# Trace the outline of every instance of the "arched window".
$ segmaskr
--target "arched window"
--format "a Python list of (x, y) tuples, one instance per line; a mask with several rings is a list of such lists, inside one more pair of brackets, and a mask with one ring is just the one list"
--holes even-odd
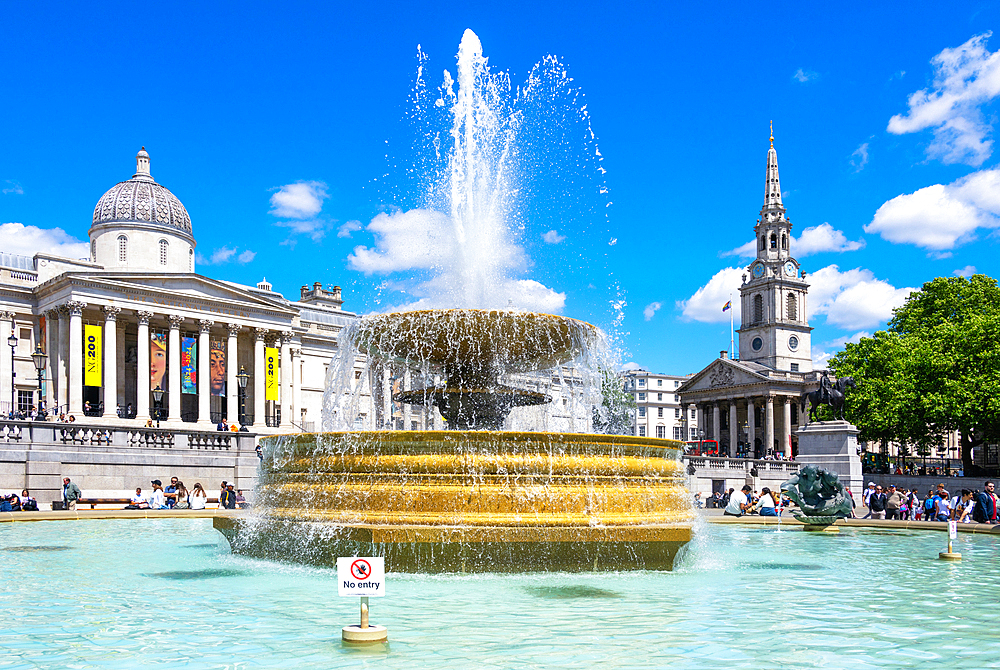
[(764, 319), (764, 315), (763, 298), (761, 294), (756, 294), (753, 299), (754, 309), (754, 323), (761, 323)]
[(786, 306), (787, 320), (796, 321), (797, 319), (797, 300), (794, 293), (787, 293)]
[(772, 232), (770, 235), (770, 249), (775, 250), (777, 249), (777, 238), (776, 234)]
[(119, 262), (123, 264), (127, 263), (128, 243), (128, 238), (124, 235), (120, 235), (117, 239), (118, 244), (119, 258)]
[(766, 238), (763, 234), (760, 239), (759, 248), (762, 251), (766, 249)]
[(782, 249), (787, 251), (788, 249), (788, 240), (787, 235), (783, 233), (782, 236)]
[(166, 239), (160, 239), (159, 243), (160, 265), (167, 265), (167, 257), (168, 243)]

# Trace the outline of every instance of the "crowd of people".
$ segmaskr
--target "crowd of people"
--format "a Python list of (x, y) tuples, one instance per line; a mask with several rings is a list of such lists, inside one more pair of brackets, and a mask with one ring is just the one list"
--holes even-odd
[(863, 518), (946, 522), (952, 520), (963, 523), (999, 523), (998, 510), (1000, 503), (993, 481), (986, 481), (982, 490), (963, 489), (954, 495), (940, 482), (935, 489), (929, 489), (923, 497), (917, 488), (908, 491), (904, 488), (900, 489), (891, 484), (885, 489), (873, 482), (869, 483), (863, 495), (863, 502), (868, 512)]
[[(177, 477), (172, 477), (166, 488), (159, 479), (151, 480), (151, 489), (145, 493), (141, 487), (137, 487), (125, 509), (174, 509), (178, 510), (185, 509), (199, 510), (207, 508), (208, 495), (202, 485), (196, 482), (190, 491)], [(243, 490), (234, 490), (234, 484), (222, 481), (218, 498), (219, 508), (229, 509), (248, 508), (249, 504), (243, 494)]]
[[(731, 516), (742, 516), (748, 514), (755, 514), (774, 517), (780, 516), (784, 509), (790, 505), (790, 499), (778, 491), (773, 491), (768, 487), (762, 487), (759, 492), (748, 485), (744, 485), (740, 491), (731, 488), (727, 491), (713, 493), (708, 500), (708, 507), (720, 508), (724, 509), (724, 515)], [(696, 503), (700, 508), (700, 495)]]

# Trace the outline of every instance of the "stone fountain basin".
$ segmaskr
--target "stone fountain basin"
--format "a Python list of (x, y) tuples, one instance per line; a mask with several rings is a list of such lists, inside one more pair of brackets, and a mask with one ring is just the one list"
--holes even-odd
[(612, 565), (651, 569), (671, 569), (676, 552), (690, 539), (694, 514), (685, 485), (686, 476), (680, 462), (681, 444), (672, 441), (626, 436), (478, 431), (383, 431), (264, 437), (265, 461), (259, 487), (260, 515), (247, 520), (217, 519), (215, 523), (239, 553), (327, 565), (334, 564), (338, 556), (384, 555), (390, 571), (454, 571), (589, 570)]

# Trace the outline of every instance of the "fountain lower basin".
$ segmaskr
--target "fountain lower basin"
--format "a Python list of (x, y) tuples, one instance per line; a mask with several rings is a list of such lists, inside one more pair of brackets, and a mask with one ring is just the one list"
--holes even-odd
[(216, 519), (214, 523), (240, 554), (333, 566), (338, 556), (379, 555), (386, 557), (386, 570), (397, 572), (575, 570), (614, 569), (672, 569), (676, 554), (691, 538), (692, 511), (677, 442), (629, 436), (479, 431), (387, 431), (313, 434), (264, 438), (265, 460), (258, 492), (261, 512), (248, 520)]

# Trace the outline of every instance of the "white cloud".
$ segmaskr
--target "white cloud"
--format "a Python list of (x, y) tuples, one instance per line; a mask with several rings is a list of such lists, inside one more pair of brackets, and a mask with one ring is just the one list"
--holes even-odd
[(662, 307), (662, 303), (658, 302), (652, 302), (644, 308), (643, 313), (645, 320), (648, 321), (652, 320), (656, 312)]
[(73, 259), (88, 258), (90, 254), (88, 244), (68, 234), (61, 228), (46, 229), (14, 222), (0, 224), (0, 248), (3, 252), (16, 255), (31, 256), (39, 252), (47, 253)]
[(339, 238), (351, 238), (352, 233), (363, 229), (363, 225), (358, 220), (350, 220), (341, 225), (338, 229), (337, 236)]
[(328, 196), (326, 183), (316, 181), (302, 181), (282, 186), (271, 197), (271, 213), (279, 218), (308, 219), (314, 217), (321, 211), (324, 201)]
[(677, 301), (676, 306), (681, 312), (683, 319), (711, 323), (719, 323), (729, 321), (730, 317), (728, 312), (722, 312), (723, 307), (733, 295), (733, 319), (741, 322), (739, 293), (739, 289), (742, 284), (742, 276), (745, 272), (744, 268), (736, 267), (722, 269), (713, 276), (706, 285), (700, 288), (687, 300)]
[[(276, 222), (275, 225), (281, 227), (288, 228), (295, 234), (302, 234), (307, 235), (311, 238), (313, 242), (317, 242), (325, 236), (326, 232), (330, 226), (328, 222), (317, 219), (310, 219), (308, 220), (289, 220)], [(292, 246), (294, 246), (294, 240), (285, 240)]]
[(977, 228), (995, 229), (1000, 226), (1000, 169), (976, 171), (947, 185), (937, 184), (919, 189), (913, 193), (900, 195), (884, 203), (876, 212), (871, 223), (865, 226), (865, 232), (880, 234), (885, 239), (894, 243), (908, 243), (938, 252), (950, 249), (974, 239)]
[(397, 288), (417, 299), (401, 308), (410, 309), (459, 306), (485, 308), (514, 308), (557, 313), (564, 308), (566, 295), (555, 291), (534, 280), (513, 278), (528, 269), (530, 262), (522, 247), (509, 241), (504, 237), (493, 237), (492, 244), (461, 246), (451, 218), (442, 213), (426, 208), (377, 215), (365, 229), (376, 237), (375, 247), (356, 246), (347, 259), (349, 268), (370, 275), (374, 273), (386, 274), (405, 271), (424, 271), (431, 275), (429, 279), (398, 284)]
[[(896, 288), (887, 282), (876, 278), (870, 270), (858, 268), (841, 272), (837, 265), (831, 265), (808, 275), (809, 289), (809, 316), (825, 315), (827, 324), (850, 330), (872, 329), (891, 318), (893, 308), (901, 306), (913, 288)], [(734, 318), (741, 322), (739, 291), (745, 270), (741, 268), (725, 268), (712, 277), (710, 281), (687, 300), (677, 302), (677, 308), (682, 311), (682, 319), (719, 324), (728, 320), (728, 314), (721, 311), (732, 293), (733, 299)]]
[(621, 371), (626, 372), (642, 370), (646, 370), (642, 366), (634, 362), (630, 362), (623, 364), (620, 368)]
[(250, 250), (246, 250), (237, 255), (238, 248), (224, 246), (213, 251), (209, 257), (207, 258), (200, 254), (198, 254), (196, 259), (199, 264), (214, 265), (220, 265), (228, 263), (234, 259), (241, 264), (245, 264), (253, 260), (257, 253)]
[[(850, 241), (843, 232), (833, 228), (831, 224), (826, 223), (803, 229), (801, 236), (797, 239), (792, 235), (791, 254), (797, 258), (802, 258), (811, 255), (824, 252), (840, 252), (853, 251), (864, 248), (866, 244), (864, 240)], [(755, 241), (751, 240), (745, 244), (723, 253), (722, 256), (736, 256), (748, 258), (756, 257), (757, 249)]]
[(972, 265), (968, 265), (963, 268), (954, 270), (953, 273), (956, 276), (968, 278), (975, 274), (977, 269)]
[(837, 265), (830, 265), (809, 275), (810, 290), (809, 297), (809, 315), (825, 315), (827, 324), (850, 330), (870, 329), (888, 321), (891, 317), (893, 309), (902, 305), (909, 294), (916, 289), (911, 287), (897, 288), (885, 281), (877, 279), (870, 270), (858, 268), (841, 272)]
[(863, 143), (852, 153), (850, 163), (853, 168), (855, 173), (860, 172), (867, 165), (869, 158), (869, 142)]
[(931, 59), (935, 74), (932, 88), (916, 91), (908, 99), (909, 113), (895, 115), (889, 120), (888, 131), (895, 134), (912, 133), (933, 127), (934, 139), (927, 149), (928, 156), (950, 163), (964, 162), (976, 166), (981, 165), (992, 153), (991, 125), (984, 120), (979, 106), (1000, 95), (1000, 52), (988, 52), (986, 42), (992, 33), (987, 32), (973, 37), (957, 48), (946, 48)]
[(24, 193), (23, 188), (20, 183), (14, 180), (6, 180), (6, 184), (9, 185), (2, 189), (2, 194), (11, 194), (20, 195)]
[(560, 234), (555, 230), (550, 230), (542, 235), (542, 239), (549, 244), (558, 244), (566, 239), (566, 237)]
[(799, 68), (791, 77), (800, 83), (805, 83), (817, 79), (819, 75), (816, 72)]

